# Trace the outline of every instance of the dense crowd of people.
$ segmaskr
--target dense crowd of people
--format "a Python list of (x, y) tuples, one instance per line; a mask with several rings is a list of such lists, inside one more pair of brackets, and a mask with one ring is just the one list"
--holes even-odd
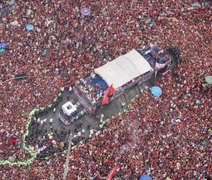
[[(5, 52), (0, 54), (0, 83), (0, 160), (20, 161), (28, 159), (29, 155), (22, 147), (22, 139), (30, 111), (34, 108), (44, 107), (51, 103), (62, 86), (69, 87), (82, 77), (89, 75), (93, 69), (102, 65), (118, 56), (135, 48), (140, 48), (151, 43), (156, 43), (162, 50), (171, 46), (177, 46), (181, 52), (182, 60), (178, 67), (178, 73), (175, 77), (169, 76), (164, 77), (155, 83), (163, 89), (163, 94), (161, 98), (153, 98), (148, 89), (143, 91), (141, 96), (133, 102), (126, 113), (113, 118), (102, 131), (94, 132), (94, 136), (84, 144), (79, 145), (71, 151), (68, 175), (68, 179), (105, 179), (115, 165), (120, 167), (115, 177), (119, 179), (136, 179), (142, 174), (149, 174), (155, 179), (203, 179), (212, 175), (211, 152), (211, 142), (212, 130), (210, 116), (211, 112), (211, 86), (203, 87), (202, 84), (205, 76), (211, 75), (212, 64), (210, 55), (212, 50), (210, 45), (212, 34), (210, 23), (211, 19), (211, 10), (210, 1), (206, 6), (206, 1), (200, 1), (200, 7), (192, 8), (192, 2), (188, 0), (181, 1), (177, 0), (149, 0), (145, 1), (129, 0), (119, 0), (115, 1), (105, 0), (100, 1), (88, 0), (69, 1), (55, 0), (13, 1), (1, 0), (0, 5), (4, 11), (0, 10), (0, 42), (6, 42), (8, 46)], [(1, 179), (62, 179), (66, 154), (63, 153), (43, 161), (37, 160), (29, 167), (0, 166)], [(27, 73), (28, 79), (16, 81), (9, 81), (15, 74)], [(85, 16), (80, 11), (83, 6), (90, 9), (90, 15)], [(32, 24), (35, 28), (29, 32), (25, 28), (27, 24)]]
[[(80, 79), (79, 83), (78, 84), (79, 87), (82, 92), (82, 93), (86, 94), (87, 99), (88, 97), (89, 102), (93, 103), (94, 104), (100, 100), (103, 95), (104, 92), (102, 88), (101, 90), (101, 88), (97, 83), (95, 86), (88, 81), (88, 82), (83, 79)], [(90, 81), (92, 81), (92, 79), (95, 79), (91, 77), (90, 76)]]

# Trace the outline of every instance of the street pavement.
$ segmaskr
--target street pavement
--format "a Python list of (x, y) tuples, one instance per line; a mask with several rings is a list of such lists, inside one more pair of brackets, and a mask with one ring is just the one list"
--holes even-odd
[[(79, 136), (83, 139), (88, 139), (92, 137), (92, 131), (96, 131), (100, 130), (100, 124), (103, 122), (100, 122), (100, 117), (103, 113), (103, 117), (102, 121), (104, 121), (123, 112), (128, 106), (131, 102), (132, 99), (136, 97), (136, 95), (142, 96), (142, 90), (154, 84), (154, 80), (151, 81), (143, 82), (141, 86), (136, 86), (108, 104), (102, 107), (97, 108), (96, 114), (95, 115), (91, 115), (87, 113), (74, 122), (69, 125), (66, 125), (58, 119), (61, 106), (70, 100), (75, 102), (78, 100), (77, 99), (73, 92), (71, 92), (67, 90), (64, 91), (61, 98), (58, 103), (56, 107), (56, 111), (52, 108), (47, 111), (47, 112), (40, 114), (38, 114), (37, 119), (40, 118), (40, 121), (45, 120), (42, 126), (37, 127), (40, 128), (41, 132), (54, 132), (54, 136), (60, 136), (60, 134), (63, 134), (63, 141), (67, 143), (70, 138), (70, 136), (74, 137)], [(34, 137), (37, 137), (33, 139), (39, 139), (42, 138), (43, 134), (41, 133), (40, 138), (39, 138), (39, 134)], [(54, 120), (51, 122), (50, 118)], [(28, 144), (31, 145), (29, 140)]]

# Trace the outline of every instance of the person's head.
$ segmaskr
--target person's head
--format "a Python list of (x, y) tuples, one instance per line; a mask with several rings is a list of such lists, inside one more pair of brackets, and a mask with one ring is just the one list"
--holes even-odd
[(171, 57), (167, 54), (164, 56), (164, 60), (167, 61), (171, 60)]

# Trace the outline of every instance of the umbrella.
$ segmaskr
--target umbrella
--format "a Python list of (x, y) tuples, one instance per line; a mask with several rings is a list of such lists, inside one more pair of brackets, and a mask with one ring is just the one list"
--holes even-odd
[(192, 7), (200, 7), (202, 5), (198, 2), (194, 2), (192, 5)]
[(148, 23), (151, 25), (154, 25), (156, 23), (152, 21)]
[(3, 43), (0, 43), (0, 49), (4, 49), (7, 48), (7, 44), (5, 42), (1, 42)]
[(0, 53), (4, 53), (5, 51), (5, 49), (0, 49)]
[(160, 97), (162, 94), (162, 89), (161, 88), (157, 86), (154, 86), (150, 88), (152, 95), (156, 97)]
[(89, 9), (85, 7), (81, 9), (81, 13), (86, 16), (90, 15), (90, 9)]
[(142, 175), (139, 180), (152, 180), (152, 177), (148, 175)]
[(144, 22), (149, 23), (151, 22), (151, 18), (149, 18)]
[(27, 30), (30, 31), (34, 29), (33, 25), (31, 24), (27, 24), (26, 27)]
[(212, 84), (212, 76), (206, 76), (205, 78), (205, 82), (208, 84)]

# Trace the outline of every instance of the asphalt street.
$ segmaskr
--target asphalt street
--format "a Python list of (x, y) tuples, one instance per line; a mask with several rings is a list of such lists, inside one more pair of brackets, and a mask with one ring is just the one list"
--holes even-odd
[[(59, 142), (63, 141), (66, 143), (65, 148), (69, 147), (68, 146), (68, 141), (72, 136), (73, 142), (75, 138), (74, 145), (78, 144), (82, 139), (86, 140), (92, 137), (94, 133), (100, 130), (100, 126), (104, 121), (109, 119), (113, 116), (115, 116), (127, 109), (128, 105), (132, 102), (130, 101), (137, 96), (142, 96), (143, 89), (147, 88), (153, 85), (154, 81), (146, 81), (140, 86), (136, 86), (122, 95), (117, 98), (108, 104), (98, 108), (95, 115), (91, 115), (87, 113), (79, 118), (69, 125), (65, 125), (59, 118), (60, 107), (68, 101), (77, 102), (77, 98), (74, 93), (67, 90), (64, 91), (56, 106), (56, 111), (52, 108), (43, 113), (37, 115), (37, 119), (34, 121), (38, 124), (34, 127), (29, 128), (31, 138), (28, 139), (27, 144), (34, 147), (37, 144), (46, 144), (49, 140), (49, 133), (53, 133), (53, 139), (60, 139)], [(52, 150), (52, 153), (59, 151)], [(40, 132), (35, 134), (34, 132)], [(49, 152), (48, 155), (52, 155)], [(103, 116), (103, 118), (100, 117)], [(45, 155), (42, 156), (45, 157)]]
[[(67, 132), (66, 139), (67, 141), (70, 133), (74, 135), (78, 134), (83, 129), (86, 131), (81, 135), (86, 138), (90, 137), (89, 136), (90, 129), (94, 129), (99, 130), (100, 120), (98, 117), (102, 114), (104, 114), (104, 120), (111, 118), (113, 116), (117, 115), (118, 113), (123, 112), (123, 110), (127, 108), (133, 98), (137, 95), (142, 96), (141, 91), (145, 88), (151, 85), (152, 82), (144, 82), (141, 87), (136, 86), (136, 87), (130, 90), (119, 97), (112, 102), (109, 103), (109, 104), (102, 107), (97, 108), (97, 110), (96, 115), (90, 115), (87, 113), (71, 124), (67, 126), (62, 122), (59, 119), (59, 113), (61, 106), (70, 100), (76, 102), (77, 100), (73, 93), (65, 90), (62, 96), (62, 100), (59, 102), (55, 112), (54, 113), (52, 108), (46, 113), (39, 117), (41, 120), (46, 119), (46, 121), (42, 127), (48, 131), (51, 131), (52, 128), (58, 131), (62, 130)], [(54, 119), (52, 123), (50, 123), (50, 119)]]

